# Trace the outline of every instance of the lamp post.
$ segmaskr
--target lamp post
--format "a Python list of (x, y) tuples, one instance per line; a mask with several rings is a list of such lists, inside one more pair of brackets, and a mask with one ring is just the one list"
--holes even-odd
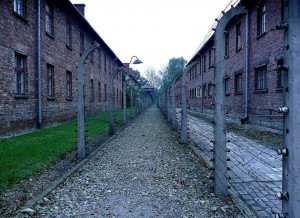
[(110, 135), (114, 135), (115, 134), (114, 123), (114, 86), (114, 79), (118, 72), (120, 72), (120, 69), (114, 69), (114, 61), (117, 59), (114, 59), (112, 66), (112, 73), (110, 78), (109, 97), (109, 133)]
[[(114, 64), (112, 64), (112, 72), (113, 72), (110, 78), (110, 83), (109, 102), (109, 133), (110, 135), (114, 135), (115, 134), (114, 121), (114, 86), (113, 88), (114, 83), (114, 79), (117, 73), (121, 72), (125, 75), (121, 78), (124, 78), (123, 83), (123, 121), (125, 124), (126, 120), (126, 78), (128, 78), (129, 70), (129, 66), (132, 61), (133, 58), (137, 58), (136, 59), (132, 64), (139, 64), (144, 63), (135, 56), (132, 56), (130, 62), (126, 65), (128, 65), (127, 72), (124, 71), (124, 68), (121, 67), (121, 68), (114, 69)], [(114, 62), (117, 58), (113, 61)]]
[[(124, 80), (123, 97), (123, 122), (125, 125), (126, 121), (127, 106), (126, 103), (126, 79)], [(131, 63), (132, 62), (133, 65), (134, 64), (139, 64), (144, 63), (136, 56), (132, 56), (129, 63), (127, 65), (127, 75), (130, 75), (130, 71), (129, 73), (130, 68), (129, 67)], [(133, 62), (132, 61), (134, 59), (132, 58), (136, 58)], [(131, 96), (132, 98), (132, 95)]]

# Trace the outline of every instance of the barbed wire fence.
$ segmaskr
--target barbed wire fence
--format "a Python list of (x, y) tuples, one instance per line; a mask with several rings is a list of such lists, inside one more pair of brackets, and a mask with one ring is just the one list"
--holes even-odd
[[(228, 192), (239, 197), (247, 206), (244, 212), (260, 217), (296, 217), (300, 214), (299, 209), (299, 200), (296, 204), (299, 197), (299, 178), (299, 156), (299, 145), (294, 145), (300, 141), (296, 133), (299, 129), (292, 124), (296, 120), (300, 120), (294, 112), (299, 111), (299, 107), (295, 106), (297, 96), (297, 78), (295, 72), (299, 67), (295, 60), (295, 50), (299, 52), (299, 45), (291, 39), (291, 34), (299, 31), (299, 27), (295, 28), (293, 23), (294, 32), (289, 34), (290, 28), (286, 27), (290, 25), (289, 20), (299, 19), (296, 15), (295, 8), (299, 8), (299, 2), (294, 1), (285, 7), (287, 19), (266, 31), (265, 35), (274, 34), (278, 31), (285, 31), (285, 43), (273, 52), (284, 54), (284, 63), (289, 63), (282, 66), (275, 62), (268, 64), (268, 75), (281, 71), (285, 76), (286, 83), (283, 88), (284, 96), (283, 102), (270, 102), (262, 106), (248, 106), (248, 115), (254, 117), (261, 124), (274, 123), (269, 126), (275, 126), (283, 122), (284, 128), (283, 136), (276, 142), (264, 143), (249, 137), (236, 133), (236, 126), (228, 119), (236, 114), (239, 109), (241, 113), (247, 108), (242, 107), (238, 109), (226, 104), (225, 95), (225, 78), (224, 71), (217, 71), (224, 68), (224, 29), (221, 29), (219, 36), (217, 32), (220, 24), (228, 14), (223, 13), (217, 19), (219, 23), (214, 27), (215, 35), (214, 46), (216, 51), (214, 84), (214, 99), (211, 104), (215, 112), (208, 117), (201, 113), (195, 113), (201, 118), (186, 114), (182, 106), (188, 104), (186, 97), (186, 72), (190, 69), (189, 65), (181, 75), (182, 81), (181, 91), (176, 94), (181, 93), (181, 100), (176, 108), (174, 101), (175, 91), (173, 90), (177, 77), (159, 100), (159, 105), (173, 128), (177, 125), (180, 135), (190, 139), (189, 142), (194, 144), (195, 152), (203, 158), (211, 171), (212, 189), (218, 198), (227, 196)], [(230, 58), (239, 54), (233, 49), (228, 51)], [(243, 43), (242, 48), (246, 49), (256, 41), (250, 40), (248, 45)], [(236, 7), (236, 13), (246, 13), (245, 9)], [(176, 124), (174, 124), (174, 114), (176, 110), (176, 117)], [(181, 123), (187, 116), (187, 124)], [(294, 50), (290, 49), (293, 43)], [(294, 151), (292, 157), (290, 151)], [(294, 194), (291, 200), (291, 193)]]

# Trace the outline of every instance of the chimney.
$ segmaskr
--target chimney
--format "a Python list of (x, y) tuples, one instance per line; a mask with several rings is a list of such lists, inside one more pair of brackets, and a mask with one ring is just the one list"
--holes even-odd
[(82, 15), (83, 16), (85, 16), (85, 4), (73, 4), (76, 8)]

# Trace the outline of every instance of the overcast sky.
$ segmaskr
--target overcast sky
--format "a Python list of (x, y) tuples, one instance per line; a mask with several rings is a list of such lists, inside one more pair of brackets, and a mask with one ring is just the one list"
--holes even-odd
[(114, 52), (123, 63), (128, 63), (134, 54), (145, 63), (138, 65), (129, 65), (133, 68), (139, 70), (142, 74), (148, 67), (152, 67), (157, 71), (168, 64), (169, 59), (176, 57), (182, 57), (189, 61), (192, 56), (217, 17), (231, 0), (71, 0), (72, 3), (83, 3), (86, 5), (85, 12), (85, 17), (106, 43)]

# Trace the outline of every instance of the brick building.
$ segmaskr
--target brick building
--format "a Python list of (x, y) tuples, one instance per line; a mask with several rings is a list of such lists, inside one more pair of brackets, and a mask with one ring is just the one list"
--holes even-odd
[[(280, 129), (282, 128), (282, 115), (270, 110), (282, 106), (283, 89), (282, 72), (277, 70), (278, 66), (283, 64), (284, 34), (282, 30), (275, 30), (275, 27), (283, 22), (283, 0), (243, 0), (237, 4), (245, 7), (244, 12), (232, 18), (227, 24), (223, 39), (225, 42), (225, 55), (224, 59), (225, 73), (225, 97), (226, 104), (225, 106), (228, 116), (241, 122), (247, 121), (253, 123)], [(189, 105), (191, 109), (212, 113), (213, 94), (214, 72), (214, 56), (215, 36), (213, 33), (202, 45), (191, 59), (188, 64), (197, 62), (197, 65), (190, 69), (188, 78), (189, 88)]]
[[(77, 108), (76, 104), (77, 96), (77, 67), (81, 54), (92, 44), (96, 41), (100, 44), (100, 49), (95, 50), (89, 57), (85, 65), (85, 103), (87, 107), (87, 113), (94, 113), (100, 111), (107, 110), (108, 106), (109, 79), (113, 68), (123, 66), (123, 64), (87, 21), (84, 17), (84, 5), (73, 5), (67, 0), (4, 0), (0, 2), (0, 123), (0, 135), (10, 134), (70, 119), (76, 115)], [(122, 78), (118, 74), (114, 84), (115, 94), (115, 105), (121, 106), (122, 97)]]

